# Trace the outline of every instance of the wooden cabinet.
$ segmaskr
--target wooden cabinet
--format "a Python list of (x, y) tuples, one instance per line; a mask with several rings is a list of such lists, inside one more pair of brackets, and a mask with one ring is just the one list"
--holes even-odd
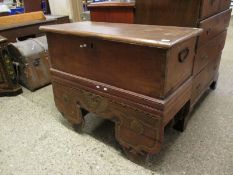
[(88, 8), (91, 12), (91, 21), (102, 22), (106, 22), (125, 23), (133, 23), (134, 21), (134, 3), (123, 2), (119, 2), (116, 1), (112, 2), (107, 2), (93, 3), (89, 5), (88, 4)]
[(7, 40), (1, 36), (0, 37), (0, 96), (12, 96), (20, 94), (22, 91), (21, 87), (18, 84), (17, 80), (17, 76), (14, 69), (13, 65), (12, 60), (7, 49)]
[(154, 154), (159, 151), (163, 138), (164, 127), (166, 126), (191, 98), (192, 88), (192, 74), (197, 36), (201, 33), (202, 29), (187, 28), (176, 27), (127, 24), (104, 23), (88, 22), (82, 22), (53, 26), (44, 26), (40, 28), (47, 33), (51, 65), (51, 70), (55, 101), (57, 108), (73, 125), (84, 126), (84, 114), (88, 112), (92, 112), (104, 118), (112, 120), (116, 123), (116, 138), (129, 156), (145, 158), (149, 153)]
[(42, 0), (32, 0), (34, 1), (30, 0), (23, 0), (25, 11), (26, 12), (28, 13), (29, 12), (42, 11)]

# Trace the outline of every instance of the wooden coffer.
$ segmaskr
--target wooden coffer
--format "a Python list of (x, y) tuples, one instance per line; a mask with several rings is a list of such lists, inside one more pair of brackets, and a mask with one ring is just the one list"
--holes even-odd
[(77, 23), (51, 26), (44, 26), (40, 29), (47, 32), (47, 36), (49, 49), (53, 87), (56, 106), (72, 124), (84, 125), (84, 115), (88, 112), (95, 113), (101, 117), (113, 120), (116, 124), (116, 138), (128, 153), (155, 153), (159, 150), (162, 140), (164, 127), (191, 98), (192, 76), (193, 65), (197, 36), (201, 33), (201, 29), (175, 27), (151, 26), (147, 25), (121, 24), (90, 22), (81, 22)]

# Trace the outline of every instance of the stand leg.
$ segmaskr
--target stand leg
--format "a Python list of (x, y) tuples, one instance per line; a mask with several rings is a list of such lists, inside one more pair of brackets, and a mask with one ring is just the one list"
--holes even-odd
[(217, 87), (218, 80), (219, 76), (218, 72), (214, 80), (210, 86), (210, 89), (215, 90)]
[(85, 125), (85, 119), (84, 121), (85, 114), (86, 116), (89, 112), (84, 109), (79, 107), (78, 111), (79, 115), (77, 115), (78, 119), (79, 117), (81, 121), (81, 123), (74, 123), (73, 126), (74, 130), (78, 132), (82, 132), (82, 130)]
[[(144, 116), (144, 114), (128, 109), (129, 110), (125, 111), (126, 116), (134, 117), (136, 118), (127, 118), (122, 116), (118, 116), (119, 121), (117, 123), (116, 121), (115, 130), (116, 138), (119, 143), (123, 149), (124, 152), (128, 159), (138, 164), (142, 164), (146, 162), (147, 159), (150, 154), (155, 154), (160, 151), (161, 146), (163, 138), (164, 130), (164, 128), (160, 125), (160, 121), (159, 120), (155, 121), (149, 119), (150, 123), (151, 124), (155, 124), (151, 126), (145, 120), (145, 123), (140, 120), (140, 118)], [(145, 117), (146, 118), (150, 116)], [(135, 117), (140, 117), (138, 118)]]
[(123, 150), (128, 159), (132, 161), (133, 162), (137, 163), (138, 164), (145, 164), (149, 156), (149, 154), (144, 152), (142, 152), (138, 153), (138, 152), (132, 149), (128, 148), (122, 147)]
[(190, 109), (190, 102), (188, 102), (177, 114), (174, 119), (175, 121), (175, 123), (173, 127), (175, 129), (178, 131), (182, 132), (186, 129), (187, 125), (190, 115), (189, 113)]

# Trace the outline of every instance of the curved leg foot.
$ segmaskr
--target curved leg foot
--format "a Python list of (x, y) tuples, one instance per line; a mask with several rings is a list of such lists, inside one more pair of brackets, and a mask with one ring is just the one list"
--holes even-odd
[[(136, 118), (136, 113), (137, 114), (139, 114), (137, 117), (143, 117), (144, 114), (140, 113), (139, 111), (133, 112), (129, 109), (128, 114), (128, 116), (135, 116), (135, 118), (127, 118), (123, 117), (120, 121), (116, 123), (115, 127), (116, 131), (115, 133), (116, 135), (116, 139), (119, 143), (128, 159), (138, 164), (144, 164), (148, 158), (150, 154), (155, 154), (160, 151), (162, 141), (163, 139), (164, 130), (163, 126), (160, 125), (160, 119), (155, 117), (151, 118), (147, 114), (146, 118), (149, 119), (148, 123), (144, 123)], [(149, 124), (154, 124), (150, 126)]]
[(145, 164), (148, 159), (149, 155), (148, 153), (142, 152), (139, 153), (133, 149), (122, 147), (123, 150), (128, 159), (132, 161), (133, 162), (137, 163), (138, 164)]
[(210, 89), (215, 90), (217, 87), (218, 80), (219, 74), (217, 74), (214, 80), (210, 86)]
[(75, 121), (77, 122), (69, 121), (72, 125), (74, 130), (77, 132), (81, 133), (83, 128), (84, 128), (85, 124), (85, 118), (84, 120), (85, 114), (86, 116), (89, 112), (86, 110), (82, 108), (81, 109), (79, 105), (76, 107), (78, 107), (77, 112), (77, 116), (75, 116), (78, 120)]
[(82, 108), (79, 108), (80, 112), (79, 118), (80, 116), (81, 119), (81, 123), (77, 123), (73, 124), (73, 126), (74, 130), (80, 133), (81, 132), (82, 132), (83, 127), (84, 129), (85, 123), (85, 119), (84, 121), (85, 114), (86, 116), (89, 112), (86, 110)]
[(84, 126), (84, 122), (81, 124), (73, 124), (72, 126), (75, 131), (79, 133), (83, 133), (82, 132)]
[(210, 89), (215, 90), (216, 90), (217, 86), (217, 81), (215, 81), (210, 85)]

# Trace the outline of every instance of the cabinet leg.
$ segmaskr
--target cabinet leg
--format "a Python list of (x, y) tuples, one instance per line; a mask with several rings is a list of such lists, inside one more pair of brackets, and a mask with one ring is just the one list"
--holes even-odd
[(77, 117), (80, 119), (78, 120), (82, 122), (78, 123), (74, 123), (72, 124), (75, 131), (80, 132), (82, 132), (82, 130), (85, 125), (85, 118), (84, 120), (85, 114), (86, 116), (89, 112), (86, 110), (82, 108), (78, 108), (78, 113)]
[(187, 125), (190, 115), (189, 113), (190, 109), (190, 102), (188, 102), (176, 115), (174, 119), (174, 124), (173, 128), (178, 131), (182, 132), (186, 129)]
[(219, 76), (219, 74), (217, 74), (214, 80), (210, 86), (210, 89), (215, 90), (217, 87), (218, 80)]
[(217, 81), (213, 81), (211, 85), (210, 84), (210, 89), (215, 90), (216, 90), (217, 86)]

